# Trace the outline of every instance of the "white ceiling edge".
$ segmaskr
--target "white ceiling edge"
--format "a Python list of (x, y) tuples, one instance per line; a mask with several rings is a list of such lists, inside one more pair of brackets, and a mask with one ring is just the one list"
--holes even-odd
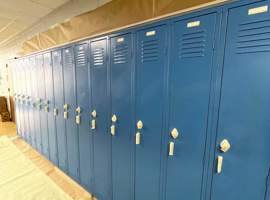
[(42, 18), (30, 27), (23, 31), (4, 43), (0, 45), (0, 60), (6, 60), (18, 56), (17, 54), (20, 50), (24, 41), (28, 40), (34, 36), (39, 33), (47, 30), (51, 27), (66, 20), (81, 14), (95, 9), (113, 0), (70, 0), (70, 1), (61, 6)]

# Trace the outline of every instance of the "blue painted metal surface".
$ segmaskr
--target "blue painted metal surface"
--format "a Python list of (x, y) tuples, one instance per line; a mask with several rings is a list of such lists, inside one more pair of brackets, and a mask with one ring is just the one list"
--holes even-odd
[(53, 112), (54, 104), (54, 95), (53, 76), (53, 72), (52, 65), (51, 54), (52, 53), (48, 52), (44, 54), (44, 70), (45, 84), (46, 98), (44, 108), (44, 110), (47, 116), (48, 127), (47, 134), (48, 132), (49, 146), (49, 157), (52, 162), (56, 165), (58, 165), (58, 160), (57, 139), (56, 134), (55, 121)]
[(77, 125), (78, 127), (79, 146), (79, 150), (80, 170), (79, 168), (80, 176), (80, 181), (82, 185), (90, 191), (91, 191), (93, 179), (92, 165), (93, 159), (92, 155), (93, 139), (90, 128), (90, 114), (91, 110), (90, 103), (90, 77), (89, 54), (89, 46), (88, 42), (84, 42), (86, 43), (79, 44), (74, 47), (75, 61), (76, 88), (77, 94), (77, 105), (76, 107), (80, 109), (76, 111), (76, 115), (79, 120)]
[[(48, 157), (64, 171), (70, 175), (100, 200), (177, 200), (181, 199), (222, 200), (228, 199), (265, 200), (269, 198), (270, 161), (268, 144), (269, 138), (269, 111), (270, 94), (267, 89), (270, 71), (268, 60), (270, 49), (270, 34), (269, 1), (258, 0), (245, 0), (232, 2), (216, 8), (178, 16), (111, 34), (106, 37), (93, 39), (58, 48), (44, 53), (16, 60), (17, 65), (14, 71), (16, 99), (15, 105), (17, 116), (18, 133), (27, 141)], [(232, 144), (228, 152), (221, 152), (220, 144), (225, 138)], [(217, 174), (217, 156), (223, 156), (223, 166)], [(172, 141), (174, 145), (173, 156), (168, 155), (168, 146)], [(169, 134), (176, 127), (180, 135), (175, 139)], [(28, 107), (25, 96), (31, 96), (31, 102), (35, 107)], [(140, 141), (135, 146), (136, 133), (140, 133)], [(143, 124), (142, 128), (135, 126), (140, 119)], [(115, 128), (115, 134), (111, 133), (111, 126)], [(69, 113), (64, 121), (64, 111)], [(65, 102), (69, 107), (64, 109)], [(96, 116), (90, 113), (95, 110)], [(111, 119), (116, 114), (116, 120)], [(222, 14), (223, 20), (219, 21)]]
[(111, 108), (111, 119), (115, 114), (116, 120), (110, 119), (111, 126), (115, 127), (115, 135), (112, 135), (112, 186), (113, 200), (125, 200), (133, 198), (132, 168), (133, 160), (132, 150), (134, 145), (132, 138), (132, 129), (131, 127), (133, 119), (132, 110), (133, 112), (132, 97), (133, 78), (132, 76), (133, 68), (132, 52), (133, 50), (132, 33), (121, 35), (110, 38), (110, 86)]
[[(207, 127), (209, 104), (209, 99), (214, 51), (213, 46), (215, 39), (215, 29), (217, 22), (217, 13), (212, 13), (204, 15), (173, 22), (172, 44), (171, 48), (170, 77), (170, 108), (170, 118), (168, 134), (168, 147), (170, 142), (174, 142), (174, 156), (168, 156), (167, 167), (166, 200), (177, 200), (181, 196), (191, 199), (200, 199), (204, 165), (205, 147), (207, 136)], [(176, 128), (179, 135), (175, 139), (170, 133)], [(194, 27), (187, 27), (194, 22)]]
[(139, 200), (143, 199), (156, 200), (160, 198), (161, 152), (161, 139), (164, 131), (163, 120), (163, 111), (165, 93), (164, 91), (165, 87), (166, 65), (167, 52), (166, 50), (167, 38), (166, 29), (169, 28), (164, 25), (161, 26), (153, 27), (146, 29), (140, 30), (137, 34), (136, 61), (136, 84), (135, 97), (136, 106), (135, 110), (136, 114), (136, 122), (141, 120), (144, 128), (135, 130), (133, 134), (139, 132), (141, 136), (141, 140), (140, 144), (136, 146), (135, 159), (136, 157), (135, 172), (136, 175), (135, 180), (135, 199)]
[(46, 94), (45, 85), (45, 73), (44, 64), (45, 66), (44, 60), (44, 56), (42, 53), (39, 57), (38, 70), (38, 84), (39, 88), (38, 93), (40, 100), (40, 104), (39, 108), (40, 108), (39, 112), (40, 116), (40, 126), (42, 145), (42, 153), (45, 157), (49, 159), (49, 146), (48, 141), (49, 143), (48, 132), (48, 128), (47, 115), (45, 111)]
[(54, 107), (56, 131), (57, 139), (58, 159), (59, 168), (65, 172), (67, 173), (68, 169), (67, 158), (67, 148), (66, 139), (65, 124), (63, 116), (64, 95), (63, 86), (63, 79), (62, 58), (62, 54), (61, 50), (56, 50), (52, 52), (52, 59), (53, 75), (54, 97)]
[(107, 42), (106, 38), (90, 42), (91, 58), (90, 56), (91, 64), (91, 88), (92, 92), (91, 96), (92, 100), (92, 111), (96, 110), (96, 117), (92, 116), (91, 120), (96, 120), (96, 128), (92, 130), (93, 138), (93, 167), (94, 179), (93, 192), (96, 197), (100, 200), (111, 200), (111, 137), (108, 128), (108, 123), (109, 119), (108, 114), (108, 89), (108, 85), (107, 77), (108, 79), (107, 64)]
[(65, 122), (66, 129), (67, 143), (68, 167), (68, 171), (69, 175), (77, 181), (79, 181), (79, 155), (78, 136), (77, 127), (75, 121), (76, 99), (75, 76), (74, 56), (73, 51), (73, 47), (69, 47), (64, 49), (63, 50), (63, 76), (64, 95), (65, 103), (67, 106), (64, 111), (68, 113), (66, 120), (65, 118)]
[[(268, 88), (270, 71), (268, 58), (270, 49), (269, 40), (269, 31), (270, 19), (268, 11), (256, 13), (254, 9), (262, 8), (264, 6), (269, 6), (269, 1), (262, 2), (228, 9), (228, 21), (222, 80), (221, 97), (217, 132), (216, 157), (223, 156), (223, 165), (222, 170), (219, 175), (215, 167), (213, 170), (212, 199), (245, 199), (249, 200), (258, 199), (267, 199), (266, 195), (267, 191), (267, 182), (269, 175), (270, 161), (269, 157), (270, 149), (267, 143), (270, 139), (269, 131), (270, 127), (269, 120), (270, 116), (269, 109), (270, 94)], [(231, 146), (230, 150), (225, 153), (220, 150), (220, 144), (225, 138), (230, 142)], [(253, 9), (252, 13), (250, 9)]]

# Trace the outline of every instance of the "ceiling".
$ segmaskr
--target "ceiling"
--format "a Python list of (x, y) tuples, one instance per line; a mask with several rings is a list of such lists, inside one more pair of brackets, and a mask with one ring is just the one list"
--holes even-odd
[(18, 34), (32, 25), (51, 12), (55, 9), (69, 1), (70, 0), (0, 0), (0, 45), (6, 42), (14, 37)]

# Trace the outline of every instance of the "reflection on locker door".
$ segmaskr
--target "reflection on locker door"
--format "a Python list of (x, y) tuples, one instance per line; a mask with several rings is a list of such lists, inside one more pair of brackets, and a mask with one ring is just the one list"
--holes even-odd
[[(205, 145), (207, 133), (207, 124), (209, 99), (212, 65), (214, 51), (213, 50), (213, 42), (215, 38), (215, 30), (217, 19), (217, 13), (212, 13), (201, 16), (174, 22), (173, 27), (172, 45), (171, 49), (172, 55), (171, 54), (170, 97), (171, 95), (170, 103), (171, 109), (168, 136), (167, 181), (166, 186), (166, 200), (177, 200), (182, 197), (188, 199), (200, 199), (204, 164)], [(170, 151), (170, 145), (174, 145), (174, 149)]]
[(92, 103), (91, 126), (93, 137), (94, 144), (93, 147), (94, 159), (93, 163), (94, 183), (94, 195), (100, 200), (110, 200), (111, 198), (111, 138), (110, 134), (108, 130), (108, 124), (109, 120), (108, 115), (108, 105), (107, 82), (107, 42), (106, 38), (101, 40), (91, 42), (90, 46), (91, 52), (91, 75), (92, 97)]
[(67, 47), (69, 48), (63, 49), (63, 57), (64, 91), (64, 97), (65, 101), (64, 106), (64, 116), (66, 128), (67, 143), (68, 163), (68, 169), (69, 175), (77, 181), (79, 180), (79, 164), (78, 139), (78, 135), (77, 128), (75, 120), (76, 114), (75, 116), (76, 108), (76, 98), (75, 83), (75, 79), (74, 56), (72, 47)]
[(45, 106), (46, 97), (45, 84), (45, 80), (44, 61), (44, 57), (45, 56), (41, 55), (39, 57), (38, 73), (39, 91), (40, 105), (39, 109), (40, 108), (39, 112), (40, 114), (40, 127), (42, 143), (42, 152), (45, 157), (46, 155), (46, 158), (49, 158), (49, 151), (48, 138), (48, 134), (47, 117), (45, 111), (44, 112)]
[(61, 50), (57, 50), (52, 52), (53, 77), (54, 95), (55, 104), (53, 110), (56, 128), (57, 143), (58, 155), (58, 160), (59, 168), (65, 172), (67, 173), (68, 168), (67, 167), (67, 149), (65, 128), (65, 124), (63, 116), (64, 95), (63, 90), (63, 80), (62, 61), (62, 57)]
[(110, 78), (111, 87), (110, 91), (111, 95), (111, 124), (110, 130), (112, 137), (112, 172), (113, 194), (113, 200), (128, 200), (132, 199), (132, 186), (133, 188), (131, 171), (132, 159), (132, 148), (134, 144), (132, 146), (131, 139), (132, 105), (131, 98), (132, 80), (131, 75), (133, 63), (131, 59), (132, 43), (132, 34), (126, 34), (120, 36), (114, 37), (110, 39), (110, 51), (111, 59), (110, 64), (111, 80)]
[(270, 84), (270, 63), (269, 59), (270, 55), (270, 24), (269, 1), (262, 2), (229, 9), (225, 53), (222, 82), (221, 96), (217, 134), (218, 134), (216, 146), (216, 162), (212, 186), (212, 200), (223, 200), (227, 199), (232, 200), (240, 199), (251, 200), (265, 200), (270, 198), (265, 196), (269, 191), (270, 147), (269, 149), (270, 133), (269, 135), (270, 125), (269, 121), (270, 117), (270, 94), (268, 85)]
[(37, 148), (37, 140), (36, 136), (38, 128), (37, 127), (37, 120), (35, 115), (36, 103), (37, 94), (36, 79), (35, 69), (36, 61), (35, 56), (31, 56), (30, 59), (30, 73), (31, 81), (30, 83), (31, 87), (31, 91), (30, 106), (31, 114), (30, 121), (32, 121), (32, 144), (34, 148)]
[(47, 129), (48, 134), (49, 144), (49, 156), (51, 161), (56, 165), (58, 165), (57, 150), (57, 144), (55, 126), (55, 122), (53, 114), (54, 103), (53, 78), (52, 68), (51, 57), (51, 53), (49, 52), (44, 54), (44, 68), (45, 84), (46, 98), (44, 104), (44, 111), (47, 116), (48, 126), (48, 131)]
[(90, 77), (90, 71), (88, 57), (89, 56), (88, 43), (82, 43), (84, 44), (79, 44), (74, 47), (75, 51), (74, 50), (75, 57), (76, 83), (77, 97), (76, 116), (75, 120), (78, 127), (79, 145), (80, 174), (80, 180), (82, 185), (90, 191), (92, 190), (93, 173), (92, 172), (92, 149), (93, 145), (92, 136), (90, 129), (90, 89), (89, 85)]
[(135, 175), (136, 173), (135, 182), (135, 199), (140, 200), (144, 199), (151, 200), (155, 200), (159, 199), (160, 186), (161, 156), (161, 139), (164, 131), (163, 126), (164, 87), (164, 81), (166, 74), (166, 43), (167, 45), (166, 26), (159, 26), (148, 29), (139, 31), (137, 35), (136, 76), (136, 89), (135, 93), (136, 99), (136, 106), (135, 110), (136, 114), (136, 153), (135, 151), (136, 158)]

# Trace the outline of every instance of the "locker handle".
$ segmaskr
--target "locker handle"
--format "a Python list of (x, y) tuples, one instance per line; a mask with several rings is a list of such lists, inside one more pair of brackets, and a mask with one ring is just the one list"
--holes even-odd
[(80, 125), (79, 124), (81, 123), (81, 119), (80, 115), (77, 115), (75, 120), (76, 124)]
[(223, 165), (223, 156), (218, 156), (217, 161), (217, 173), (220, 174), (221, 174)]
[(96, 120), (94, 118), (91, 122), (91, 129), (94, 130), (96, 129)]
[(175, 146), (174, 142), (170, 142), (169, 145), (169, 156), (174, 156), (174, 144)]
[(68, 119), (68, 112), (66, 111), (64, 111), (63, 116), (64, 114), (64, 119)]
[(115, 136), (116, 130), (115, 132), (116, 128), (115, 125), (111, 125), (110, 130), (111, 128), (111, 135), (114, 136)]
[(138, 132), (136, 134), (136, 142), (135, 140), (136, 145), (140, 145), (141, 141), (141, 134), (142, 133)]

